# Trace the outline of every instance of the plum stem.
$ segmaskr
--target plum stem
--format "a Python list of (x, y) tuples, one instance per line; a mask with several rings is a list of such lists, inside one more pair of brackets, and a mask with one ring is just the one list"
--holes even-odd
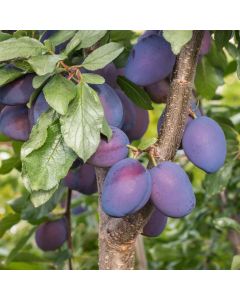
[[(67, 201), (66, 206), (66, 210), (65, 214), (67, 222), (68, 229), (67, 234), (68, 234), (67, 239), (68, 248), (70, 251), (72, 256), (73, 247), (72, 244), (71, 224), (71, 206), (72, 190), (70, 189), (68, 189)], [(69, 270), (72, 270), (73, 268), (72, 263), (72, 259), (70, 256), (68, 260)]]
[(151, 162), (154, 167), (158, 166), (157, 165), (156, 159), (155, 158), (152, 152), (150, 150), (149, 155), (149, 157)]
[(198, 118), (197, 117), (195, 112), (191, 109), (189, 109), (189, 116), (194, 119)]

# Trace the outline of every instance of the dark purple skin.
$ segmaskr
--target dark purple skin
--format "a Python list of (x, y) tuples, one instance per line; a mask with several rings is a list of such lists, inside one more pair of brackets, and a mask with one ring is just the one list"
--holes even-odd
[(28, 111), (27, 107), (22, 105), (17, 105), (19, 106), (7, 106), (1, 111), (0, 116), (0, 132), (14, 140), (24, 141), (28, 140), (30, 132), (30, 124), (28, 118)]
[(142, 86), (146, 86), (162, 80), (168, 76), (172, 72), (175, 61), (175, 56), (172, 51), (170, 45), (162, 36), (158, 35), (151, 35), (147, 37), (140, 40), (133, 48), (130, 55), (127, 63), (125, 67), (125, 76), (131, 81), (138, 85)]
[(199, 55), (206, 55), (210, 50), (212, 41), (210, 32), (209, 31), (205, 31), (204, 34), (201, 44), (200, 51), (199, 50)]
[(123, 107), (123, 123), (121, 129), (125, 132), (126, 132), (133, 129), (133, 128), (136, 123), (136, 111), (135, 106), (131, 100), (127, 97), (123, 91), (118, 88), (118, 89), (115, 90), (121, 100)]
[(96, 192), (97, 192), (97, 187), (96, 176), (95, 171), (93, 166), (86, 164), (84, 164), (84, 165), (76, 169), (72, 170), (69, 171), (67, 175), (64, 179), (64, 185), (70, 189), (78, 191), (83, 194), (90, 195)]
[(110, 169), (106, 177), (103, 185), (102, 200), (102, 207), (104, 212), (110, 216), (115, 217), (123, 217), (131, 214), (139, 210), (148, 202), (151, 192), (151, 177), (148, 170), (147, 170), (136, 160), (130, 158), (126, 158), (113, 165)]
[(25, 104), (28, 102), (31, 95), (34, 91), (34, 89), (32, 85), (32, 81), (34, 76), (33, 74), (28, 74), (0, 88), (0, 102), (1, 104), (10, 105), (16, 105)]
[(124, 76), (125, 72), (125, 68), (121, 67), (123, 68), (118, 68), (117, 71), (117, 76)]
[(152, 101), (156, 103), (166, 103), (170, 88), (170, 85), (168, 80), (165, 79), (151, 85), (146, 86), (145, 89), (148, 93), (150, 96)]
[(34, 126), (37, 122), (41, 114), (45, 112), (49, 109), (49, 106), (44, 96), (43, 92), (41, 92), (37, 98), (35, 102), (32, 106), (29, 111), (29, 119), (31, 126)]
[(206, 116), (202, 116), (195, 119), (188, 124), (184, 132), (182, 142), (184, 151), (189, 160), (195, 165), (201, 169), (208, 173), (213, 173), (218, 171), (224, 164), (226, 156), (227, 151), (226, 146), (226, 142), (225, 137), (223, 131), (219, 125), (212, 119)]
[(143, 230), (142, 235), (149, 237), (156, 237), (160, 235), (166, 227), (167, 221), (168, 218), (164, 215), (157, 209), (155, 209), (150, 218), (148, 222), (144, 227)]
[(81, 205), (80, 205), (76, 207), (71, 210), (73, 215), (79, 215), (87, 211), (87, 208)]
[(94, 85), (93, 88), (95, 89), (99, 96), (101, 102), (103, 106), (105, 117), (109, 125), (112, 126), (121, 128), (123, 120), (123, 108), (122, 103), (119, 97), (113, 88), (112, 88), (107, 84), (103, 84), (99, 85)]
[(194, 209), (196, 201), (195, 196), (193, 192), (191, 183), (187, 175), (181, 167), (175, 163), (167, 161), (159, 164), (155, 167), (150, 170), (150, 172), (152, 179), (152, 185), (151, 200), (156, 208), (162, 213), (166, 216), (175, 218), (179, 218), (183, 217), (187, 215)]
[(55, 221), (51, 221), (41, 224), (37, 229), (35, 235), (35, 240), (37, 245), (41, 250), (46, 251), (52, 251), (56, 250), (62, 246), (67, 239), (67, 223), (65, 219), (66, 218), (63, 218)]
[(93, 72), (99, 75), (100, 75), (105, 78), (105, 82), (113, 88), (116, 88), (117, 86), (117, 76), (118, 76), (116, 67), (115, 67), (114, 63), (111, 63), (107, 65), (102, 69), (100, 69)]
[(133, 128), (129, 130), (126, 130), (125, 132), (129, 138), (130, 141), (137, 140), (143, 137), (143, 136), (147, 130), (149, 123), (149, 116), (148, 111), (141, 108), (135, 105), (134, 105), (136, 113), (136, 121)]
[(96, 167), (110, 167), (114, 164), (128, 156), (128, 150), (127, 145), (130, 144), (129, 140), (127, 136), (123, 131), (116, 127), (111, 127), (112, 131), (112, 137), (110, 141), (108, 142), (106, 138), (101, 138), (100, 144), (99, 145), (96, 151), (91, 157), (88, 161), (88, 163)]
[(139, 35), (138, 41), (142, 41), (141, 40), (152, 35), (159, 35), (160, 31), (158, 30), (146, 30), (140, 37)]

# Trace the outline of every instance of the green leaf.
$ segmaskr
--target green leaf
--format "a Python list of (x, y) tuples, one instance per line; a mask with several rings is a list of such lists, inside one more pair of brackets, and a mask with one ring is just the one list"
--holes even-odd
[(7, 258), (6, 263), (7, 264), (11, 262), (22, 249), (26, 244), (35, 231), (37, 229), (33, 228), (31, 230), (26, 233), (24, 233), (22, 237), (17, 241), (14, 247), (10, 252)]
[(127, 48), (124, 49), (124, 50), (114, 61), (115, 66), (119, 69), (122, 68), (124, 68), (128, 60), (129, 56), (131, 52), (131, 48), (129, 47)]
[(121, 44), (112, 42), (98, 48), (89, 54), (85, 59), (82, 64), (83, 67), (88, 70), (97, 70), (103, 68), (117, 57), (118, 57), (120, 53), (124, 50), (124, 48)]
[(53, 74), (47, 74), (42, 76), (38, 76), (36, 75), (33, 79), (32, 84), (34, 88), (34, 89), (38, 89), (39, 88), (43, 85), (44, 85), (45, 81), (46, 83), (47, 81), (52, 75)]
[(38, 224), (42, 220), (48, 216), (48, 215), (56, 206), (61, 200), (63, 196), (66, 189), (63, 185), (60, 184), (58, 188), (50, 198), (48, 201), (41, 205), (35, 208), (30, 200), (30, 196), (28, 195), (23, 196), (13, 201), (8, 202), (13, 210), (21, 215), (21, 219), (26, 220), (32, 224)]
[(30, 58), (28, 61), (29, 63), (32, 67), (35, 72), (40, 76), (45, 75), (51, 73), (55, 70), (57, 62), (58, 62), (63, 59), (63, 56), (59, 55), (38, 55), (40, 56), (35, 56)]
[(157, 140), (157, 138), (153, 138), (155, 137), (141, 140), (140, 144), (138, 145), (138, 149), (143, 150), (145, 150), (155, 143)]
[(217, 172), (213, 174), (207, 174), (205, 178), (203, 184), (207, 192), (206, 197), (209, 198), (221, 192), (227, 185), (230, 179), (231, 179), (233, 166), (234, 166), (234, 162), (232, 161), (228, 163), (227, 163)]
[(239, 52), (236, 46), (233, 44), (229, 42), (225, 45), (225, 47), (228, 52), (232, 57), (232, 58), (236, 59), (238, 57), (239, 53)]
[(231, 268), (231, 270), (240, 270), (240, 255), (235, 255), (233, 258)]
[(0, 174), (6, 174), (13, 170), (16, 167), (21, 164), (21, 162), (19, 158), (17, 157), (11, 157), (11, 158), (4, 160), (2, 160), (0, 170)]
[(222, 73), (211, 65), (205, 57), (203, 57), (201, 61), (198, 65), (195, 79), (195, 83), (197, 91), (197, 93), (206, 98), (207, 99), (211, 99), (215, 94), (217, 87), (224, 84), (223, 75)]
[(15, 68), (3, 67), (4, 68), (0, 68), (0, 87), (5, 85), (10, 82), (11, 82), (20, 77), (24, 74), (24, 72)]
[(67, 145), (71, 148), (77, 153), (79, 157), (86, 161), (96, 150), (100, 141), (100, 132), (102, 128), (104, 113), (102, 105), (96, 92), (85, 83), (81, 82), (77, 87), (77, 95), (75, 99), (70, 103), (68, 111), (66, 115), (61, 117), (60, 121), (62, 134)]
[(31, 202), (29, 202), (28, 206), (22, 211), (21, 216), (24, 219), (26, 219), (33, 223), (42, 219), (46, 217), (56, 206), (61, 200), (63, 196), (66, 189), (66, 187), (60, 184), (58, 188), (53, 194), (47, 202), (37, 207), (33, 207)]
[(239, 80), (240, 78), (240, 56), (239, 56), (236, 61), (237, 63), (237, 74)]
[(204, 59), (207, 59), (208, 63), (214, 67), (215, 67), (223, 71), (224, 72), (228, 64), (227, 58), (225, 52), (224, 53), (223, 49), (218, 49), (215, 44), (216, 43), (212, 43), (210, 51), (205, 57)]
[(15, 67), (16, 67), (22, 70), (23, 71), (25, 72), (23, 73), (32, 73), (34, 72), (31, 66), (28, 62), (27, 60), (17, 60), (13, 62)]
[(105, 83), (105, 79), (101, 76), (97, 74), (87, 73), (83, 73), (82, 76), (82, 78), (86, 83), (91, 84), (101, 84)]
[[(29, 198), (29, 194), (23, 194), (22, 196), (16, 199), (12, 200), (11, 199), (8, 203), (14, 211), (15, 212), (18, 214), (21, 214), (22, 210), (26, 207), (29, 202), (30, 204)], [(21, 218), (22, 220), (22, 217)]]
[(57, 118), (57, 114), (52, 110), (49, 110), (48, 112), (41, 114), (41, 115), (37, 123), (32, 129), (29, 139), (29, 140), (24, 143), (21, 149), (21, 159), (24, 160), (27, 155), (28, 155), (35, 150), (39, 149), (42, 145), (43, 146), (47, 138), (47, 130), (50, 125), (54, 123)]
[(69, 103), (76, 95), (76, 87), (72, 82), (61, 75), (55, 75), (45, 86), (43, 90), (46, 100), (50, 106), (54, 109), (60, 114), (64, 115), (67, 112)]
[(35, 30), (18, 30), (14, 32), (13, 33), (13, 37), (17, 38), (26, 37), (26, 36), (29, 37), (34, 37), (35, 33)]
[(58, 185), (57, 185), (52, 188), (48, 190), (44, 190), (32, 191), (31, 194), (30, 198), (32, 203), (35, 208), (37, 208), (43, 205), (49, 201), (49, 200), (54, 194), (57, 190), (58, 189)]
[(13, 59), (22, 58), (30, 58), (31, 56), (35, 56), (44, 54), (46, 51), (46, 49), (43, 44), (36, 40), (28, 37), (24, 37), (17, 39), (13, 38), (0, 42), (0, 61), (5, 61)]
[(14, 225), (18, 223), (20, 220), (20, 216), (17, 214), (9, 214), (7, 215), (3, 218), (0, 220), (0, 239), (4, 234), (4, 233)]
[(236, 221), (233, 219), (226, 217), (221, 217), (223, 218), (218, 218), (213, 221), (214, 225), (217, 229), (232, 229), (240, 233), (240, 224)]
[(229, 40), (231, 39), (232, 35), (232, 31), (230, 30), (216, 30), (214, 33), (214, 37), (216, 44), (217, 48), (220, 49), (227, 45)]
[(19, 157), (21, 152), (21, 148), (23, 144), (23, 142), (21, 141), (13, 141), (12, 143), (12, 147), (15, 155), (18, 157)]
[(7, 33), (0, 32), (0, 42), (8, 39), (12, 38), (12, 35)]
[(104, 116), (103, 121), (101, 132), (103, 135), (107, 137), (108, 141), (111, 139), (112, 135), (112, 131), (105, 118)]
[(76, 48), (79, 50), (79, 49), (91, 47), (93, 45), (98, 41), (105, 35), (107, 31), (103, 30), (81, 30), (77, 32), (68, 44), (66, 48), (65, 53), (69, 54), (72, 51)]
[(48, 191), (52, 189), (58, 185), (60, 180), (65, 177), (73, 162), (76, 158), (76, 154), (66, 145), (61, 134), (60, 125), (58, 121), (50, 125), (47, 130), (47, 137), (44, 144), (39, 148), (33, 151), (24, 158), (23, 163), (23, 169), (24, 173), (28, 180), (30, 187), (32, 191), (37, 191), (41, 190)]
[(151, 102), (150, 96), (141, 88), (129, 80), (122, 76), (118, 76), (117, 81), (118, 84), (124, 92), (129, 98), (133, 102), (138, 106), (144, 109), (148, 110), (152, 110), (153, 108)]
[(76, 31), (77, 30), (59, 30), (48, 38), (48, 40), (50, 40), (53, 47), (55, 47), (67, 41), (73, 37)]
[(136, 32), (129, 30), (111, 30), (110, 33), (110, 37), (111, 41), (116, 42), (120, 42), (125, 41), (129, 42), (131, 40), (137, 37), (137, 36)]
[(179, 54), (181, 49), (192, 37), (192, 31), (190, 30), (164, 30), (163, 32), (163, 36), (171, 45), (172, 50), (175, 55)]

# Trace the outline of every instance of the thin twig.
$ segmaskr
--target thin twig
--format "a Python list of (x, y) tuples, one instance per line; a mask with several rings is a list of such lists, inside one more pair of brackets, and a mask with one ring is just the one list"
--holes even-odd
[[(71, 204), (72, 190), (70, 189), (68, 189), (68, 193), (66, 206), (66, 210), (65, 214), (67, 221), (68, 231), (67, 242), (69, 251), (70, 250), (72, 256), (73, 247), (72, 246), (71, 223)], [(70, 270), (74, 269), (73, 268), (72, 263), (72, 259), (70, 256), (68, 261), (69, 269)]]

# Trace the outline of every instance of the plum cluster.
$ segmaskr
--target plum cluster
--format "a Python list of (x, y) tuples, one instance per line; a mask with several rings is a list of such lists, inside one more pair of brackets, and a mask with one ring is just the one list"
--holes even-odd
[[(144, 228), (142, 234), (151, 237), (159, 235), (166, 226), (168, 217), (179, 218), (186, 216), (193, 210), (196, 204), (196, 200), (190, 180), (184, 170), (178, 164), (168, 161), (162, 162), (148, 171), (138, 160), (123, 157), (110, 168), (104, 182), (102, 196), (102, 207), (105, 213), (113, 217), (124, 217), (136, 213), (150, 201), (154, 206), (154, 211)], [(153, 101), (157, 103), (165, 103), (169, 93), (170, 81), (175, 59), (170, 46), (163, 36), (161, 31), (147, 31), (141, 36), (131, 52), (124, 70), (124, 74), (127, 78), (147, 91)], [(216, 172), (223, 166), (226, 156), (226, 142), (224, 134), (221, 128), (214, 120), (203, 115), (203, 110), (199, 107), (193, 91), (192, 98), (189, 102), (189, 117), (187, 118), (181, 146), (189, 160), (198, 167), (208, 173)], [(121, 129), (127, 134), (130, 142), (141, 137), (132, 132), (133, 123), (139, 124), (145, 132), (148, 123), (144, 113), (133, 108), (133, 104), (119, 88), (115, 90), (121, 99), (125, 113)], [(210, 51), (211, 44), (211, 34), (206, 30), (201, 46), (199, 59)], [(160, 132), (165, 116), (165, 109), (158, 122), (158, 133)]]
[[(103, 107), (105, 117), (112, 131), (112, 136), (109, 141), (103, 134), (97, 149), (85, 164), (79, 157), (73, 164), (63, 182), (66, 187), (86, 195), (90, 195), (97, 192), (97, 185), (95, 167), (110, 168), (104, 182), (101, 198), (103, 211), (109, 216), (117, 218), (128, 216), (137, 212), (150, 202), (154, 205), (154, 210), (143, 230), (142, 234), (151, 237), (158, 236), (165, 228), (168, 217), (179, 218), (186, 216), (194, 209), (196, 201), (190, 180), (182, 168), (177, 164), (169, 161), (161, 162), (150, 170), (146, 169), (138, 160), (128, 157), (128, 145), (133, 141), (141, 139), (147, 130), (149, 123), (148, 111), (136, 106), (119, 87), (117, 83), (117, 75), (123, 75), (148, 93), (154, 103), (166, 103), (169, 93), (171, 77), (176, 58), (171, 49), (170, 45), (164, 38), (161, 31), (153, 30), (144, 33), (133, 48), (124, 69), (117, 69), (112, 62), (104, 68), (95, 72), (105, 78), (105, 84), (92, 86), (98, 94)], [(0, 132), (14, 140), (27, 141), (32, 128), (38, 121), (40, 115), (48, 110), (49, 106), (42, 91), (28, 109), (27, 104), (34, 90), (32, 83), (34, 74), (28, 74), (0, 88)], [(226, 141), (222, 130), (216, 122), (204, 115), (193, 94), (189, 102), (189, 109), (191, 113), (187, 119), (181, 146), (189, 160), (198, 167), (209, 173), (216, 172), (224, 163), (226, 155)], [(66, 241), (68, 231), (65, 217), (55, 221), (49, 221), (39, 226), (36, 232), (36, 242), (39, 248), (46, 252), (58, 249)], [(201, 46), (199, 59), (208, 52), (211, 46), (211, 34), (206, 30)], [(41, 41), (43, 42), (53, 35), (56, 31), (47, 31), (42, 34)], [(159, 119), (157, 131), (160, 133), (165, 116), (165, 110)], [(60, 52), (66, 47), (67, 41), (55, 48), (56, 53)]]

